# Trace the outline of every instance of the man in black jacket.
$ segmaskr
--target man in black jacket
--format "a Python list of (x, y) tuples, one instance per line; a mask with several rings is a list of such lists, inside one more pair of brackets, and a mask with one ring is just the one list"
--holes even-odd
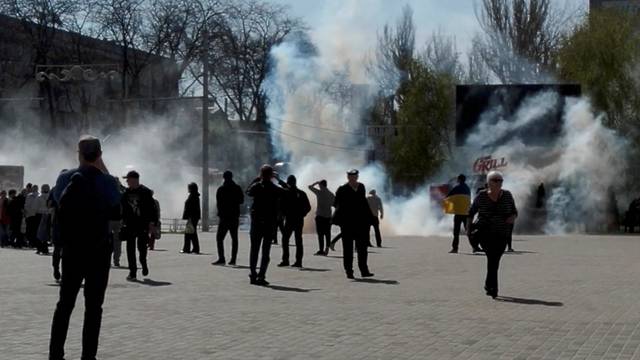
[(211, 264), (218, 265), (225, 265), (224, 240), (227, 232), (229, 232), (232, 240), (231, 258), (228, 265), (236, 265), (236, 260), (238, 249), (238, 233), (240, 210), (240, 206), (244, 201), (244, 195), (241, 187), (233, 181), (233, 175), (231, 171), (227, 170), (223, 174), (224, 183), (217, 190), (216, 195), (219, 223), (216, 236), (218, 260)]
[(149, 234), (154, 233), (155, 229), (155, 225), (158, 221), (158, 215), (155, 209), (155, 205), (151, 190), (139, 182), (140, 176), (138, 172), (131, 170), (125, 176), (128, 186), (122, 197), (122, 213), (123, 227), (122, 231), (127, 243), (127, 257), (129, 269), (129, 274), (126, 279), (130, 281), (135, 281), (137, 277), (136, 248), (136, 243), (139, 253), (139, 258), (142, 269), (142, 275), (147, 276), (149, 272), (147, 261), (147, 250)]
[[(270, 249), (275, 230), (277, 219), (277, 210), (278, 202), (285, 194), (284, 188), (288, 188), (287, 184), (280, 180), (274, 172), (272, 167), (268, 165), (262, 165), (260, 172), (260, 177), (256, 178), (250, 185), (246, 192), (248, 196), (253, 197), (253, 202), (251, 208), (251, 222), (250, 237), (251, 241), (250, 254), (250, 283), (252, 284), (265, 286), (269, 284), (266, 280), (266, 273), (270, 259)], [(257, 271), (258, 254), (262, 248), (262, 257), (259, 274)], [(280, 186), (276, 185), (272, 182), (276, 178)]]
[(290, 188), (286, 190), (283, 203), (283, 211), (285, 222), (284, 232), (282, 240), (282, 261), (278, 266), (282, 267), (289, 266), (289, 240), (292, 234), (294, 234), (296, 247), (296, 260), (292, 267), (302, 267), (303, 249), (303, 243), (302, 232), (304, 224), (304, 218), (311, 209), (310, 203), (305, 192), (296, 187), (297, 180), (294, 175), (289, 175), (287, 179), (287, 184)]
[(355, 242), (358, 258), (358, 264), (362, 277), (370, 277), (375, 275), (369, 271), (367, 262), (368, 254), (367, 250), (369, 238), (369, 229), (374, 220), (366, 198), (366, 193), (365, 186), (358, 182), (359, 172), (355, 168), (347, 172), (348, 182), (337, 189), (335, 196), (335, 205), (336, 209), (333, 220), (336, 225), (340, 226), (343, 243), (343, 263), (347, 278), (353, 279), (353, 247)]
[(197, 184), (192, 182), (188, 186), (188, 190), (189, 194), (184, 207), (182, 219), (187, 221), (187, 226), (185, 230), (183, 248), (181, 253), (190, 253), (199, 254), (200, 250), (197, 232), (197, 227), (198, 223), (201, 218), (200, 197)]
[(53, 317), (49, 353), (49, 360), (64, 360), (64, 348), (70, 319), (78, 293), (84, 280), (85, 309), (82, 336), (82, 359), (95, 359), (98, 346), (103, 304), (109, 276), (111, 247), (108, 236), (109, 226), (109, 217), (113, 208), (119, 204), (120, 196), (116, 182), (109, 174), (101, 158), (102, 153), (99, 140), (93, 137), (83, 136), (78, 144), (80, 166), (76, 169), (66, 171), (59, 175), (53, 194), (53, 199), (59, 206), (56, 215), (59, 228), (63, 255), (62, 262), (63, 271), (58, 302)]

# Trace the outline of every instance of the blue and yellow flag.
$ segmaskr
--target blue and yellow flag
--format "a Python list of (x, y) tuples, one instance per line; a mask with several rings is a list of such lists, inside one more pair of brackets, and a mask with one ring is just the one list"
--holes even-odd
[(446, 214), (463, 215), (468, 215), (469, 210), (471, 203), (471, 199), (469, 187), (464, 184), (460, 184), (462, 185), (455, 186), (447, 196), (442, 202), (443, 210)]

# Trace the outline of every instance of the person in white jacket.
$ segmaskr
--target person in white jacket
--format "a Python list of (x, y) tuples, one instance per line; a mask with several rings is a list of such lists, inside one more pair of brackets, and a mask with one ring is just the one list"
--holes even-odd
[[(25, 198), (24, 213), (24, 217), (26, 221), (26, 226), (25, 233), (29, 248), (30, 247), (37, 247), (38, 242), (37, 237), (37, 232), (40, 220), (40, 218), (37, 213), (38, 207), (38, 203), (37, 199), (39, 195), (38, 189), (38, 185), (33, 185), (30, 191), (26, 194)], [(40, 253), (39, 248), (37, 251), (38, 255)]]
[(52, 209), (49, 208), (47, 199), (48, 200), (50, 193), (50, 186), (47, 184), (42, 184), (41, 192), (36, 201), (37, 208), (36, 212), (40, 220), (37, 232), (38, 247), (37, 252), (44, 255), (49, 254), (49, 243), (51, 236), (51, 219)]

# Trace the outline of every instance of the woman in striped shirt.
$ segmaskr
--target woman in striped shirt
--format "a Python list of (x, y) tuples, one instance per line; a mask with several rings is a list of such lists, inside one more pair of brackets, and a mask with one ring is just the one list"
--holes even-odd
[(502, 189), (503, 177), (502, 173), (495, 171), (491, 171), (487, 176), (488, 188), (480, 192), (474, 200), (469, 211), (468, 224), (468, 230), (475, 215), (479, 215), (477, 224), (480, 232), (480, 240), (482, 247), (485, 251), (487, 258), (487, 272), (485, 284), (486, 294), (496, 299), (498, 292), (498, 271), (500, 259), (504, 252), (511, 229), (517, 215), (517, 209), (512, 194), (508, 191)]

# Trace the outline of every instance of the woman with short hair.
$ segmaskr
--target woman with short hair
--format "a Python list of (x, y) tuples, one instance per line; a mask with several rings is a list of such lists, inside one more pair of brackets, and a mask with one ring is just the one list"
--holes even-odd
[(487, 176), (487, 189), (481, 191), (474, 200), (469, 211), (468, 225), (467, 229), (471, 229), (471, 223), (475, 215), (478, 214), (478, 220), (474, 225), (478, 230), (479, 239), (487, 257), (487, 272), (485, 284), (486, 294), (496, 299), (498, 293), (498, 271), (500, 259), (504, 252), (511, 229), (512, 225), (517, 217), (517, 209), (512, 194), (507, 190), (502, 189), (503, 179), (503, 174), (497, 171), (491, 171)]

